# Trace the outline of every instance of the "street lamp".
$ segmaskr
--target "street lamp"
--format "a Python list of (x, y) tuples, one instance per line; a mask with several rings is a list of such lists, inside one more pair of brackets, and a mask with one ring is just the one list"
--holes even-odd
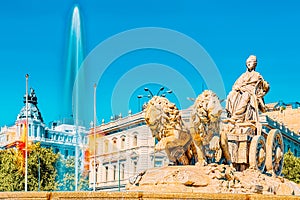
[(150, 93), (152, 97), (154, 96), (150, 89), (146, 88), (144, 88), (144, 90)]
[(161, 87), (157, 93), (156, 96), (158, 96), (160, 92), (164, 90), (164, 87)]
[(141, 98), (144, 98), (145, 97), (149, 99), (151, 98), (151, 95), (150, 94), (146, 96), (144, 95), (139, 95), (137, 96), (138, 100), (138, 112), (142, 110), (141, 101), (140, 103)]
[(94, 139), (94, 178), (93, 191), (97, 190), (96, 189), (96, 89), (97, 85), (95, 83), (94, 86), (94, 121), (93, 125)]
[(167, 93), (171, 94), (172, 92), (172, 90), (169, 90), (165, 92), (160, 95), (161, 97), (165, 97), (166, 96), (166, 92)]
[(28, 178), (28, 127), (27, 129), (28, 123), (28, 81), (29, 75), (27, 74), (25, 75), (26, 81), (26, 110), (25, 114), (26, 114), (25, 134), (25, 191), (29, 190), (28, 189), (28, 184), (27, 186)]
[[(172, 90), (169, 90), (164, 92), (160, 95), (161, 97), (165, 97), (166, 96), (166, 92), (167, 93), (171, 94), (172, 92)], [(151, 97), (153, 97), (154, 96), (152, 92), (149, 88), (144, 88), (144, 90), (150, 93)], [(166, 88), (162, 87), (161, 87), (156, 94), (157, 97), (158, 95), (159, 97), (160, 92), (161, 92)], [(141, 96), (140, 94), (138, 97), (138, 99), (140, 95)]]

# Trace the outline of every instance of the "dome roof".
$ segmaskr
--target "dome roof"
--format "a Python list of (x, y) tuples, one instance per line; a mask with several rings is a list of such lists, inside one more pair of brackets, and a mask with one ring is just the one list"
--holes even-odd
[[(41, 114), (37, 106), (37, 98), (34, 89), (31, 88), (30, 94), (28, 96), (28, 118), (31, 119), (38, 120), (42, 122), (43, 122), (43, 119)], [(25, 119), (26, 117), (26, 93), (24, 96), (24, 105), (17, 117), (17, 120)]]

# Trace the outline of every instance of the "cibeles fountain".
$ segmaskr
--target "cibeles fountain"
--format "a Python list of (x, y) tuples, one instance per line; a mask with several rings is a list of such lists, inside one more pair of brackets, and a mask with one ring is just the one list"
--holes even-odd
[(284, 150), (283, 139), (280, 131), (276, 129), (265, 129), (259, 120), (259, 115), (267, 110), (263, 99), (270, 89), (269, 84), (259, 73), (255, 71), (257, 63), (256, 56), (251, 55), (246, 61), (246, 71), (235, 82), (226, 100), (226, 109), (227, 116), (221, 120), (221, 115), (223, 110), (218, 97), (213, 91), (206, 90), (198, 96), (193, 105), (190, 120), (190, 126), (186, 127), (182, 120), (179, 109), (165, 97), (155, 96), (148, 102), (144, 112), (145, 121), (151, 130), (152, 134), (158, 141), (155, 147), (155, 151), (165, 151), (169, 159), (169, 166), (150, 169), (140, 173), (130, 179), (127, 190), (166, 192), (189, 192), (212, 193), (248, 193), (290, 195), (300, 195), (300, 189), (297, 184), (282, 177), (281, 172), (283, 165), (283, 154)]

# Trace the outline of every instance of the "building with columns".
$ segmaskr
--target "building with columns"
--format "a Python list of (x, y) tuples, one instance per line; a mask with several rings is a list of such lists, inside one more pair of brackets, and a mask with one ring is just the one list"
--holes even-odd
[[(97, 190), (108, 190), (113, 191), (124, 190), (129, 178), (137, 174), (138, 173), (150, 168), (162, 166), (168, 164), (168, 160), (166, 154), (163, 152), (158, 152), (154, 153), (154, 146), (155, 142), (150, 129), (146, 126), (142, 112), (136, 114), (114, 120), (96, 127), (95, 132), (92, 127), (88, 136), (89, 140), (90, 154), (90, 172), (89, 177), (90, 189), (95, 185)], [(96, 171), (96, 180), (93, 178)], [(94, 143), (94, 136), (96, 139), (96, 143)], [(94, 169), (94, 163), (96, 160), (96, 165)]]
[[(74, 156), (75, 154), (76, 139), (76, 135), (78, 135), (78, 143), (77, 141), (79, 151), (81, 151), (80, 155), (83, 155), (83, 151), (86, 149), (87, 140), (86, 136), (87, 132), (85, 128), (81, 126), (77, 127), (73, 125), (68, 124), (64, 124), (59, 121), (51, 123), (51, 127), (47, 127), (44, 122), (42, 115), (37, 105), (38, 104), (38, 100), (34, 90), (32, 88), (29, 95), (28, 93), (28, 110), (27, 114), (28, 118), (28, 144), (33, 143), (40, 142), (42, 147), (51, 148), (53, 149), (54, 153), (60, 153), (63, 157)], [(5, 126), (1, 128), (0, 133), (0, 149), (12, 148), (16, 147), (25, 141), (26, 131), (26, 96), (24, 96), (24, 105), (21, 109), (18, 115), (14, 126), (9, 127)]]

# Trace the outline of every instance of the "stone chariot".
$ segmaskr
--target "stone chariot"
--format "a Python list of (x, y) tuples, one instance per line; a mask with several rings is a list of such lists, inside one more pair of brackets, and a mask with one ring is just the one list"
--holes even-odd
[(267, 111), (263, 98), (269, 90), (269, 85), (255, 69), (257, 61), (255, 56), (251, 56), (246, 60), (247, 71), (238, 78), (227, 98), (226, 105), (226, 116), (221, 117), (222, 109), (219, 99), (214, 92), (207, 90), (200, 94), (193, 105), (190, 120), (190, 126), (186, 127), (183, 122), (179, 111), (173, 103), (169, 102), (167, 98), (155, 96), (149, 101), (145, 111), (145, 119), (153, 134), (159, 142), (154, 149), (159, 150), (165, 150), (172, 165), (187, 165), (195, 163), (197, 165), (204, 166), (211, 162), (226, 163), (234, 167), (237, 171), (242, 171), (248, 168), (256, 169), (262, 172), (266, 172), (276, 175), (280, 175), (283, 165), (283, 154), (284, 148), (282, 135), (279, 130), (265, 127), (259, 122), (259, 113)]

